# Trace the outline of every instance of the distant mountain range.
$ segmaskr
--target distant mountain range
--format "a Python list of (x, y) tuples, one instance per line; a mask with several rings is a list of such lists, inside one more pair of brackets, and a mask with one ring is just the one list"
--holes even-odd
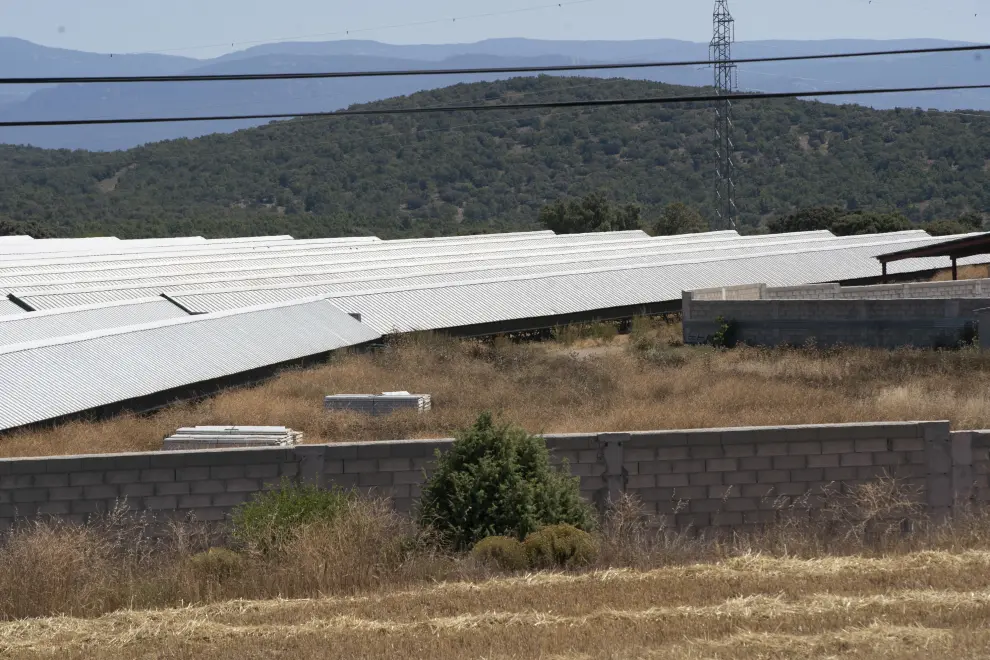
[[(583, 63), (708, 59), (708, 45), (667, 39), (632, 41), (545, 41), (521, 39), (488, 40), (472, 44), (392, 45), (372, 41), (292, 42), (262, 45), (210, 60), (151, 54), (105, 55), (43, 47), (22, 40), (0, 37), (0, 76), (162, 75), (184, 73), (244, 73), (531, 66)], [(325, 111), (457, 84), (504, 78), (509, 76), (425, 76), (404, 78), (166, 84), (28, 86), (0, 90), (0, 121), (217, 114), (262, 114)], [(748, 90), (793, 91), (976, 83), (990, 81), (990, 57), (969, 53), (744, 65), (739, 68), (740, 87)], [(71, 149), (120, 150), (151, 142), (232, 131), (265, 123), (256, 121), (91, 127), (0, 129), (0, 143)], [(733, 54), (741, 58), (848, 51), (881, 50), (956, 45), (963, 43), (931, 40), (874, 41), (836, 40), (809, 42), (785, 41), (739, 42)], [(882, 95), (827, 99), (835, 103), (854, 102), (878, 108), (917, 107), (945, 110), (990, 110), (990, 90), (955, 93)], [(711, 85), (712, 71), (703, 67), (601, 72), (598, 78), (622, 77), (692, 86)]]

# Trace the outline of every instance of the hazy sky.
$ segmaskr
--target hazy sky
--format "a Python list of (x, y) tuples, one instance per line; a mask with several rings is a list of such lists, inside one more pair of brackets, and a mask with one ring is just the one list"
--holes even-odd
[[(551, 39), (611, 39), (676, 38), (707, 42), (710, 37), (713, 0), (591, 0), (559, 7), (551, 0), (278, 0), (9, 0), (0, 0), (0, 34), (22, 38), (45, 45), (100, 52), (131, 52), (164, 51), (195, 57), (209, 57), (260, 42), (304, 38), (311, 40), (344, 39), (348, 36), (394, 43), (437, 43), (470, 42), (493, 37), (525, 37)], [(979, 0), (730, 0), (739, 40), (925, 37), (985, 42), (990, 36), (990, 2)], [(479, 14), (531, 8), (540, 8), (511, 14), (471, 18)], [(437, 20), (417, 27), (407, 24)]]

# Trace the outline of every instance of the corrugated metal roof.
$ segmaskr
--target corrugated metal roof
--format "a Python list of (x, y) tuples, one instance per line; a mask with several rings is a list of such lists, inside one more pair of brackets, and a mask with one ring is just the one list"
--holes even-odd
[(159, 296), (120, 303), (63, 309), (46, 312), (21, 313), (14, 316), (0, 316), (0, 346), (55, 338), (83, 333), (142, 324), (170, 319), (187, 318), (188, 314), (170, 301)]
[(623, 241), (649, 238), (647, 234), (638, 231), (588, 235), (548, 236), (541, 234), (535, 236), (521, 235), (495, 240), (484, 241), (468, 240), (432, 240), (414, 244), (394, 244), (388, 241), (366, 244), (341, 243), (326, 239), (301, 240), (255, 245), (232, 246), (219, 250), (206, 246), (196, 245), (170, 251), (158, 251), (153, 254), (141, 254), (130, 252), (34, 260), (27, 258), (0, 264), (0, 275), (17, 272), (29, 267), (33, 270), (63, 270), (66, 266), (74, 264), (117, 265), (150, 263), (151, 259), (182, 260), (197, 257), (214, 261), (224, 257), (238, 258), (252, 254), (261, 255), (280, 255), (290, 251), (304, 253), (311, 250), (335, 250), (341, 253), (350, 252), (379, 252), (386, 254), (398, 251), (416, 251), (424, 254), (437, 253), (450, 253), (458, 248), (479, 250), (492, 249), (501, 244), (564, 241), (588, 242)]
[(193, 384), (232, 375), (377, 339), (380, 335), (322, 299), (289, 304), (192, 317), (0, 348), (0, 381), (4, 384), (0, 414), (0, 429), (8, 429)]
[(310, 271), (289, 271), (263, 277), (189, 280), (150, 279), (141, 284), (118, 285), (110, 283), (104, 288), (61, 289), (49, 287), (14, 292), (17, 299), (36, 310), (129, 299), (162, 293), (188, 295), (197, 289), (215, 293), (228, 290), (240, 294), (224, 298), (224, 306), (207, 309), (229, 309), (239, 306), (262, 304), (310, 296), (335, 294), (340, 292), (447, 283), (574, 271), (620, 264), (625, 267), (657, 263), (763, 254), (773, 250), (808, 251), (818, 248), (838, 249), (850, 245), (889, 244), (907, 240), (933, 240), (922, 232), (908, 232), (901, 235), (850, 237), (781, 235), (772, 240), (764, 238), (668, 246), (656, 241), (642, 241), (617, 252), (583, 253), (572, 255), (544, 253), (534, 258), (451, 263), (439, 262), (407, 266), (383, 264), (379, 267), (328, 268)]
[(43, 273), (0, 277), (0, 291), (17, 291), (19, 295), (43, 293), (47, 291), (107, 288), (117, 289), (142, 285), (167, 287), (281, 276), (301, 281), (305, 275), (354, 271), (366, 272), (379, 268), (387, 268), (395, 272), (406, 272), (395, 269), (448, 264), (455, 269), (459, 263), (481, 264), (492, 262), (506, 262), (511, 259), (532, 257), (536, 259), (569, 255), (585, 255), (594, 259), (598, 253), (612, 252), (617, 256), (642, 250), (661, 251), (720, 249), (725, 246), (748, 246), (836, 240), (828, 231), (806, 234), (777, 235), (772, 242), (763, 237), (736, 237), (731, 240), (701, 239), (672, 241), (660, 238), (567, 245), (562, 242), (554, 245), (527, 249), (494, 250), (478, 253), (457, 253), (429, 259), (398, 254), (384, 259), (374, 252), (370, 261), (361, 253), (338, 255), (315, 256), (311, 259), (293, 259), (291, 264), (276, 258), (274, 264), (263, 266), (234, 263), (219, 268), (214, 264), (195, 265), (176, 274), (163, 272), (159, 267), (138, 268), (126, 276), (115, 270), (83, 274)]
[(23, 308), (10, 300), (5, 295), (0, 298), (0, 317), (26, 313)]
[[(343, 266), (349, 264), (356, 265), (377, 260), (378, 264), (390, 264), (393, 259), (416, 258), (420, 261), (442, 260), (446, 259), (497, 258), (508, 256), (512, 253), (498, 245), (484, 244), (467, 246), (432, 247), (427, 250), (410, 250), (385, 254), (376, 251), (336, 253), (321, 256), (317, 263), (335, 262)], [(27, 286), (35, 289), (42, 288), (59, 293), (71, 291), (79, 292), (83, 290), (126, 287), (127, 283), (119, 271), (105, 272), (108, 283), (102, 280), (92, 283), (78, 282), (74, 279), (69, 282), (60, 281), (59, 276), (48, 277), (46, 273), (33, 273)], [(582, 238), (562, 237), (555, 239), (525, 243), (525, 248), (553, 254), (560, 250), (585, 246), (597, 249), (604, 249), (609, 246), (634, 245), (655, 245), (652, 239), (590, 241)], [(212, 271), (200, 277), (167, 279), (169, 274), (157, 268), (140, 267), (138, 272), (155, 276), (150, 279), (156, 282), (162, 282), (185, 279), (219, 279), (215, 264)], [(296, 272), (308, 261), (303, 258), (280, 256), (273, 259), (274, 265), (288, 272)], [(25, 288), (24, 275), (0, 275), (0, 293)], [(193, 269), (181, 263), (177, 268), (181, 273)], [(86, 304), (104, 301), (87, 299)]]
[[(362, 320), (382, 332), (426, 330), (583, 311), (680, 299), (682, 290), (765, 282), (775, 287), (878, 275), (874, 256), (894, 245), (919, 245), (940, 240), (932, 238), (900, 238), (870, 236), (845, 238), (843, 244), (799, 250), (777, 250), (758, 254), (696, 258), (659, 264), (617, 265), (596, 269), (574, 269), (569, 271), (498, 279), (414, 286), (399, 285), (391, 289), (328, 293), (345, 311), (362, 313)], [(193, 313), (274, 301), (280, 296), (314, 295), (310, 288), (199, 292), (177, 292), (168, 296)], [(931, 268), (936, 264), (926, 263), (921, 268)]]
[(796, 249), (827, 241), (841, 245), (854, 239), (838, 239), (830, 234), (826, 236), (778, 236), (776, 240), (738, 238), (730, 241), (671, 244), (660, 240), (641, 240), (630, 244), (618, 243), (587, 246), (574, 250), (544, 248), (531, 253), (497, 252), (467, 257), (459, 255), (443, 259), (412, 261), (391, 260), (360, 262), (349, 256), (342, 261), (317, 263), (304, 268), (297, 266), (253, 271), (249, 270), (204, 273), (197, 277), (159, 275), (140, 278), (114, 278), (107, 280), (74, 281), (71, 287), (43, 282), (14, 283), (8, 279), (0, 280), (0, 287), (15, 287), (17, 297), (22, 300), (38, 296), (95, 293), (102, 291), (114, 291), (112, 295), (127, 298), (182, 289), (287, 286), (304, 283), (343, 280), (407, 277), (444, 273), (455, 274), (486, 270), (492, 271), (545, 265), (584, 264), (590, 269), (603, 264), (597, 262), (618, 259), (629, 261), (637, 258), (668, 257), (695, 254), (722, 254), (731, 255), (764, 250), (771, 246), (791, 245)]
[[(586, 252), (571, 255), (544, 253), (525, 259), (461, 260), (457, 263), (441, 262), (402, 266), (379, 262), (377, 269), (368, 264), (310, 270), (282, 270), (266, 276), (183, 279), (150, 278), (138, 283), (107, 282), (86, 287), (63, 289), (51, 285), (28, 289), (19, 289), (11, 295), (32, 309), (48, 309), (129, 299), (185, 290), (204, 289), (214, 290), (247, 288), (273, 290), (272, 297), (260, 294), (252, 304), (375, 287), (391, 288), (400, 283), (409, 285), (460, 281), (466, 279), (492, 279), (497, 277), (556, 272), (605, 266), (617, 261), (626, 265), (683, 259), (690, 257), (726, 256), (765, 252), (771, 246), (805, 249), (826, 240), (842, 244), (856, 239), (782, 237), (773, 242), (750, 243), (742, 239), (725, 243), (685, 244), (673, 246), (654, 241), (642, 241), (623, 250), (602, 253)], [(297, 289), (296, 293), (281, 289)]]
[(121, 242), (115, 237), (101, 237), (97, 238), (57, 239), (38, 239), (30, 241), (19, 241), (8, 243), (0, 243), (0, 253), (4, 254), (5, 260), (19, 258), (23, 255), (34, 255), (40, 258), (47, 254), (71, 253), (77, 251), (81, 252), (88, 251), (98, 248), (103, 249), (108, 249)]
[[(23, 249), (10, 248), (4, 260), (13, 265), (38, 262), (70, 262), (103, 257), (109, 258), (129, 256), (136, 258), (145, 255), (153, 256), (159, 254), (188, 254), (196, 252), (232, 250), (241, 250), (292, 243), (292, 236), (275, 236), (244, 239), (217, 239), (209, 241), (205, 239), (139, 239), (131, 241), (122, 241), (116, 238), (100, 239), (55, 239), (71, 241), (94, 241), (90, 243), (68, 243), (63, 246), (47, 247), (41, 245), (42, 241), (35, 241)], [(352, 242), (334, 243), (348, 246)]]
[[(504, 246), (486, 244), (445, 251), (435, 247), (428, 250), (414, 249), (391, 252), (343, 252), (333, 248), (309, 251), (280, 253), (276, 255), (251, 255), (226, 258), (201, 258), (173, 259), (163, 262), (147, 259), (123, 266), (113, 265), (88, 266), (69, 270), (4, 269), (0, 266), (0, 291), (62, 283), (58, 288), (81, 288), (87, 286), (84, 282), (114, 281), (123, 284), (133, 278), (160, 278), (203, 275), (217, 275), (239, 272), (293, 270), (331, 265), (345, 267), (349, 264), (367, 264), (369, 268), (407, 263), (433, 263), (500, 259), (531, 254), (556, 254), (600, 251), (645, 245), (668, 245), (672, 246), (722, 244), (728, 243), (730, 238), (700, 238), (673, 242), (660, 239), (642, 238), (607, 241), (562, 237), (556, 240), (548, 239), (534, 242), (514, 243)], [(755, 241), (759, 239), (737, 237), (731, 240)]]

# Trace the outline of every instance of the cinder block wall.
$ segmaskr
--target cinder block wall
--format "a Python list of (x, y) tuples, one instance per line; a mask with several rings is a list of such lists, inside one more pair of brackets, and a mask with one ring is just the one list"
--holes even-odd
[(771, 300), (890, 300), (910, 298), (990, 298), (990, 278), (955, 281), (927, 282), (863, 286), (842, 286), (837, 283), (814, 284), (783, 287), (770, 287), (765, 284), (753, 284), (691, 291), (693, 301)]
[(775, 288), (771, 287), (765, 288), (762, 298), (769, 300), (855, 300), (874, 299), (887, 300), (911, 298), (983, 298), (990, 297), (990, 280), (984, 279), (911, 283), (864, 286), (841, 286), (835, 283), (826, 284)]
[[(779, 508), (793, 498), (817, 493), (827, 486), (843, 488), (887, 474), (918, 484), (932, 512), (948, 511), (956, 500), (990, 500), (986, 479), (990, 461), (990, 432), (951, 433), (946, 421), (620, 433), (552, 435), (544, 436), (556, 462), (566, 462), (573, 474), (580, 477), (582, 495), (600, 507), (624, 493), (636, 494), (650, 510), (677, 526), (739, 528), (773, 521)], [(162, 516), (215, 521), (224, 519), (234, 506), (285, 478), (391, 496), (398, 510), (412, 510), (438, 451), (445, 451), (453, 440), (401, 441), (303, 446), (291, 449), (249, 449), (0, 460), (0, 526), (9, 526), (15, 519), (54, 516), (80, 522), (125, 500), (130, 508)]]
[(694, 299), (692, 292), (685, 292), (683, 303), (683, 330), (685, 343), (692, 344), (706, 343), (718, 330), (720, 316), (733, 324), (735, 340), (745, 343), (770, 346), (790, 344), (800, 345), (813, 340), (820, 345), (851, 345), (893, 348), (904, 346), (930, 347), (951, 346), (971, 334), (978, 317), (976, 310), (990, 307), (990, 298), (920, 298), (844, 300), (828, 299), (718, 301)]
[[(961, 475), (958, 481), (958, 487), (963, 490), (968, 482), (972, 485), (972, 491), (968, 494), (971, 499), (977, 502), (984, 503), (990, 502), (990, 431), (972, 431), (972, 432), (953, 433), (954, 440), (958, 437), (968, 438), (968, 444), (965, 439), (961, 441), (963, 449), (957, 451), (965, 452), (965, 445), (969, 445), (971, 453), (971, 472), (968, 480), (965, 473)], [(967, 494), (964, 490), (963, 497)]]

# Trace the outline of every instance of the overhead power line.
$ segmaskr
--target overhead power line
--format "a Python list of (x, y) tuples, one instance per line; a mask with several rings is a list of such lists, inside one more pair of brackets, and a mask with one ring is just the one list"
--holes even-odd
[(250, 81), (360, 78), (408, 76), (537, 73), (679, 67), (725, 65), (844, 59), (889, 56), (990, 51), (990, 45), (969, 45), (960, 46), (816, 54), (735, 59), (726, 61), (704, 60), (610, 63), (537, 66), (365, 71), (280, 73), (260, 74), (188, 74), (153, 76), (35, 77), (14, 77), (0, 78), (0, 85), (33, 84), (97, 84)]
[(907, 93), (976, 90), (990, 89), (990, 84), (952, 85), (894, 88), (884, 88), (766, 93), (734, 93), (727, 96), (711, 94), (682, 96), (525, 103), (488, 105), (443, 106), (372, 109), (368, 108), (321, 112), (195, 116), (96, 119), (15, 121), (0, 122), (0, 128), (173, 123), (225, 121), (270, 120), (302, 118), (319, 118), (398, 115), (540, 109), (606, 107), (644, 105), (664, 105), (709, 102), (730, 99), (734, 101), (784, 99)]

